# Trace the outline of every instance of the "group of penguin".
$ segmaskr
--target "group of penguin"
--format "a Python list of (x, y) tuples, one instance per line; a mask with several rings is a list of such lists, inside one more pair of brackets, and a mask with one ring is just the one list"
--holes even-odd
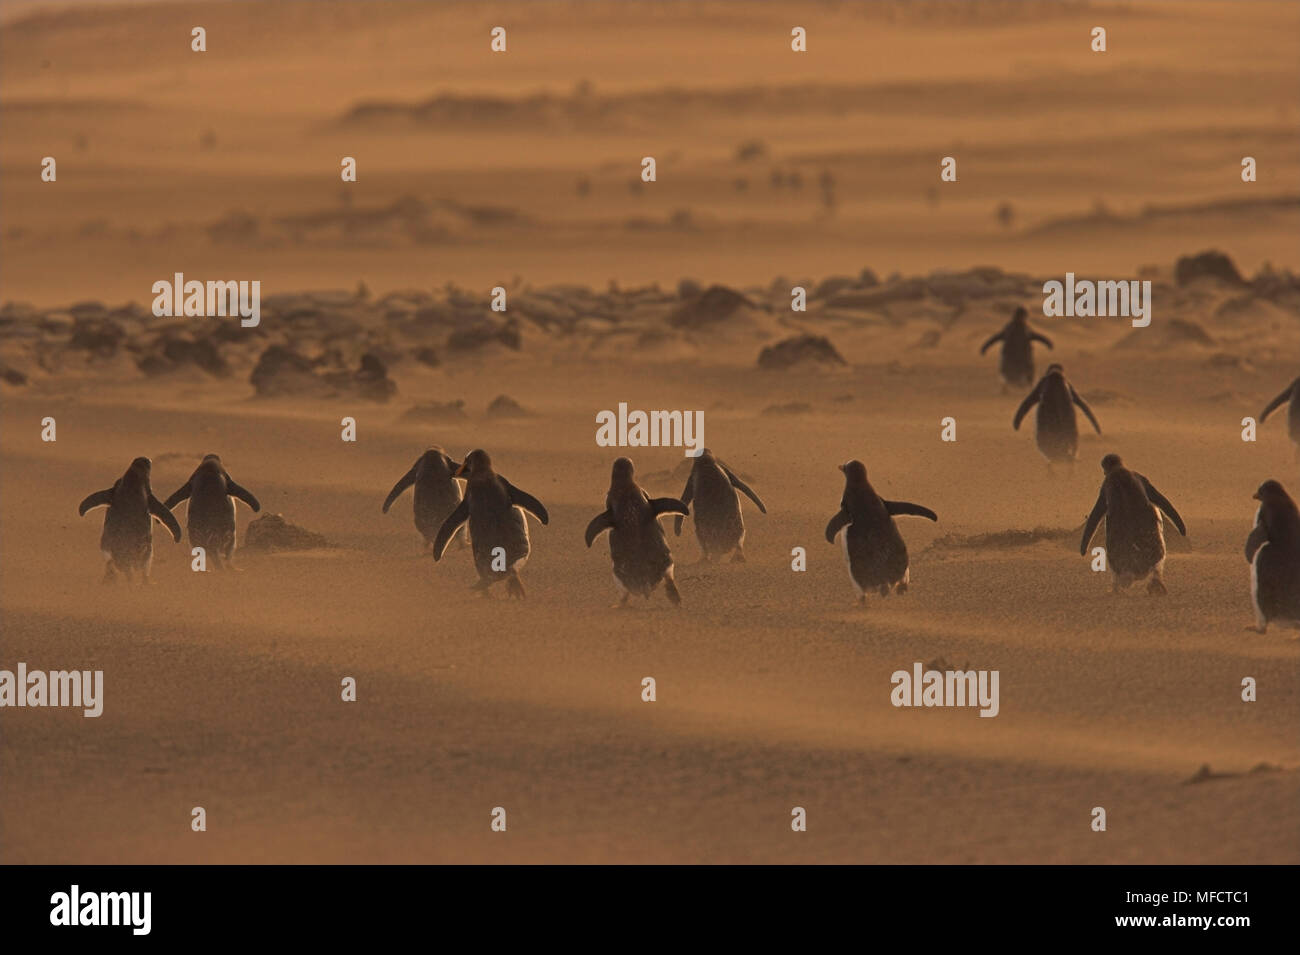
[[(1105, 550), (1115, 593), (1149, 576), (1148, 592), (1157, 596), (1168, 593), (1163, 581), (1165, 550), (1163, 523), (1166, 516), (1184, 537), (1188, 531), (1173, 504), (1143, 475), (1125, 467), (1119, 455), (1106, 454), (1101, 462), (1104, 477), (1098, 498), (1085, 523), (1079, 551), (1084, 556), (1102, 518), (1106, 518)], [(1246, 542), (1245, 555), (1251, 566), (1252, 597), (1256, 613), (1256, 631), (1263, 633), (1271, 620), (1300, 625), (1300, 515), (1296, 504), (1277, 480), (1266, 480), (1252, 497), (1260, 502), (1253, 529)], [(1030, 410), (1037, 406), (1035, 440), (1050, 469), (1058, 463), (1072, 467), (1077, 457), (1079, 435), (1075, 407), (1081, 409), (1100, 436), (1101, 428), (1090, 407), (1066, 379), (1061, 364), (1053, 362), (1018, 407), (1012, 422), (1016, 431)], [(1006, 390), (1011, 385), (1029, 386), (1034, 380), (1033, 343), (1054, 347), (1049, 338), (1029, 328), (1026, 309), (1017, 307), (1010, 321), (981, 346), (981, 356), (996, 343), (1002, 342), (999, 370)], [(1288, 431), (1300, 457), (1300, 381), (1299, 377), (1265, 407), (1258, 420), (1261, 425), (1281, 405), (1288, 404)]]
[[(673, 605), (681, 604), (671, 551), (659, 518), (674, 514), (676, 535), (690, 515), (706, 562), (732, 554), (733, 561), (744, 561), (745, 524), (738, 495), (747, 495), (764, 515), (767, 509), (756, 493), (707, 448), (695, 458), (681, 498), (653, 498), (637, 484), (632, 460), (622, 456), (614, 461), (604, 509), (589, 522), (584, 535), (588, 548), (607, 530), (613, 569), (624, 607), (633, 594), (648, 597), (661, 584)], [(481, 591), (504, 579), (510, 597), (525, 596), (519, 573), (532, 550), (526, 514), (548, 525), (546, 506), (496, 472), (486, 451), (474, 450), (460, 464), (436, 446), (424, 452), (393, 487), (382, 506), (384, 514), (405, 490), (413, 487), (415, 525), (436, 562), (455, 538), (471, 550)], [(108, 508), (101, 537), (106, 582), (137, 569), (147, 581), (152, 558), (152, 520), (163, 522), (178, 543), (182, 532), (171, 510), (188, 499), (187, 527), (191, 543), (203, 547), (217, 570), (233, 557), (236, 541), (234, 498), (259, 511), (257, 497), (234, 481), (216, 454), (206, 455), (189, 480), (162, 503), (152, 494), (150, 459), (138, 457), (112, 487), (91, 494), (80, 503), (80, 515), (102, 505)], [(1165, 517), (1185, 536), (1186, 526), (1172, 503), (1143, 475), (1127, 468), (1116, 453), (1102, 458), (1104, 477), (1096, 503), (1085, 524), (1079, 552), (1084, 555), (1101, 521), (1106, 517), (1105, 548), (1115, 593), (1149, 577), (1148, 593), (1164, 595)], [(868, 594), (906, 593), (909, 581), (909, 554), (894, 519), (901, 515), (938, 520), (936, 512), (913, 502), (883, 500), (870, 484), (864, 463), (854, 460), (840, 466), (845, 482), (840, 506), (824, 530), (828, 543), (839, 539), (852, 582), (863, 604)], [(1259, 633), (1272, 621), (1300, 624), (1300, 511), (1280, 483), (1269, 479), (1253, 495), (1260, 504), (1246, 546)], [(1052, 364), (1015, 412), (1015, 429), (1036, 404), (1036, 443), (1050, 465), (1075, 462), (1078, 442), (1077, 405), (1101, 434), (1093, 412), (1066, 379), (1060, 364)], [(1053, 344), (1029, 327), (1023, 307), (980, 351), (1002, 342), (1000, 370), (1005, 385), (1026, 385), (1034, 380), (1033, 343)], [(1265, 408), (1260, 421), (1287, 402), (1290, 437), (1300, 445), (1300, 382), (1299, 378)]]

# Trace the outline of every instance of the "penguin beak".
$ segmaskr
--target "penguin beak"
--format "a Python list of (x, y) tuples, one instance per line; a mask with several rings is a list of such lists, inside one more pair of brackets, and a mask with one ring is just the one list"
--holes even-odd
[(455, 473), (454, 477), (468, 477), (468, 469), (467, 462), (464, 462)]
[(1262, 501), (1262, 498), (1259, 492), (1256, 492), (1256, 493), (1252, 495), (1252, 499)]
[(846, 464), (842, 464), (837, 466), (838, 470), (842, 472), (846, 472), (847, 465)]

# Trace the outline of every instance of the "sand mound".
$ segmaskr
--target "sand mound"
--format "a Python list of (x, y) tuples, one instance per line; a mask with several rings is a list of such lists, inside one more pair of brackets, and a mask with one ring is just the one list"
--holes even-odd
[(1179, 285), (1186, 285), (1201, 278), (1210, 278), (1236, 285), (1244, 284), (1243, 279), (1230, 258), (1225, 254), (1212, 249), (1195, 255), (1178, 257), (1175, 267), (1175, 279)]
[(758, 367), (769, 370), (782, 370), (805, 364), (819, 365), (832, 364), (843, 365), (847, 364), (833, 344), (824, 336), (802, 335), (789, 338), (762, 349), (758, 358)]
[(246, 550), (258, 550), (268, 552), (306, 550), (330, 547), (330, 542), (323, 536), (288, 522), (282, 514), (264, 514), (252, 522), (247, 527), (244, 546)]
[(477, 351), (492, 345), (500, 345), (513, 350), (520, 350), (522, 342), (517, 323), (512, 320), (500, 325), (484, 322), (476, 326), (453, 331), (446, 343), (446, 348), (450, 351), (463, 353)]
[(361, 356), (359, 366), (354, 372), (344, 369), (342, 356), (336, 351), (331, 351), (316, 359), (311, 359), (285, 345), (272, 345), (263, 351), (249, 378), (259, 397), (303, 396), (308, 397), (357, 397), (385, 403), (396, 393), (396, 384), (388, 377), (386, 365), (374, 354), (367, 352)]
[(729, 288), (719, 285), (713, 285), (704, 292), (684, 303), (669, 315), (668, 323), (671, 327), (689, 330), (702, 330), (731, 318), (743, 309), (757, 308), (747, 297)]
[(526, 417), (530, 414), (517, 402), (505, 394), (496, 397), (487, 407), (486, 412), (489, 417), (510, 418)]
[(967, 549), (1007, 549), (1030, 546), (1043, 542), (1076, 546), (1081, 531), (1077, 529), (1040, 527), (1029, 530), (1009, 530), (975, 535), (947, 534), (933, 541), (926, 551), (962, 550)]

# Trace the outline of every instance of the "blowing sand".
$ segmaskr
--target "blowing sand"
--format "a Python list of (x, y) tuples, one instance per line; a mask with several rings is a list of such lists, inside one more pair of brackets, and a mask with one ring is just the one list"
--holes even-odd
[[(105, 711), (5, 709), (0, 744), (0, 855), (15, 863), (480, 862), (1294, 863), (1300, 860), (1300, 645), (1285, 627), (1255, 634), (1243, 546), (1265, 478), (1300, 492), (1300, 471), (1280, 417), (1243, 443), (1240, 425), (1297, 375), (1300, 329), (1294, 128), (1296, 8), (1263, 4), (1109, 8), (1113, 51), (1102, 64), (1075, 53), (1097, 13), (967, 4), (971, 22), (953, 22), (928, 4), (857, 18), (827, 7), (806, 25), (820, 52), (799, 72), (785, 58), (790, 18), (774, 6), (739, 26), (721, 7), (324, 5), (198, 4), (40, 15), (0, 30), (4, 230), (0, 471), (1, 667), (103, 669)], [(630, 408), (704, 410), (705, 442), (765, 499), (766, 517), (745, 501), (747, 564), (700, 564), (691, 524), (672, 538), (682, 609), (658, 593), (620, 613), (605, 541), (584, 549), (581, 533), (603, 504), (614, 452), (595, 445), (597, 411)], [(100, 586), (100, 510), (78, 519), (76, 503), (147, 454), (162, 499), (211, 451), (272, 512), (326, 538), (326, 548), (236, 554), (241, 572), (193, 574), (188, 549), (155, 527), (154, 584)], [(483, 446), (500, 473), (547, 505), (550, 526), (533, 525), (524, 602), (476, 596), (467, 552), (422, 558), (408, 494), (382, 515), (384, 494), (433, 443), (457, 457)], [(1153, 480), (1187, 520), (1188, 538), (1168, 531), (1167, 598), (1112, 594), (1077, 549), (1110, 450)], [(1028, 428), (1010, 428), (1025, 388), (999, 394), (995, 354), (977, 350), (1020, 303), (1056, 345), (1037, 362), (1060, 361), (1104, 429), (1082, 431), (1078, 466), (1049, 476)], [(859, 608), (838, 548), (823, 540), (849, 458), (862, 458), (880, 494), (934, 508), (940, 522), (898, 519), (911, 553), (911, 592)], [(259, 278), (264, 288), (262, 323), (150, 316), (149, 287), (178, 270), (201, 279)], [(1001, 672), (1000, 713), (892, 707), (889, 675), (918, 662)], [(1154, 320), (1043, 318), (1041, 284), (1066, 273), (1154, 281)], [(651, 495), (679, 496), (686, 478), (680, 448), (629, 448)], [(844, 361), (760, 370), (761, 349), (800, 334), (825, 336)], [(271, 397), (249, 381), (266, 349), (281, 344), (311, 365)], [(1214, 247), (1230, 253), (1244, 280), (1175, 279), (1175, 258)], [(512, 27), (508, 62), (490, 73), (479, 61), (497, 17)], [(962, 166), (952, 197), (926, 198), (955, 142)], [(661, 153), (660, 182), (630, 190), (642, 155)], [(196, 63), (184, 39), (194, 21), (209, 24), (210, 52)], [(362, 157), (354, 196), (341, 201), (340, 155)], [(32, 156), (61, 155), (57, 184), (40, 184)], [(818, 209), (821, 169), (837, 182), (834, 210)], [(1241, 184), (1238, 161), (1260, 156), (1261, 182)], [(808, 313), (789, 312), (791, 285), (809, 288)], [(737, 146), (758, 138), (767, 158), (739, 161)], [(510, 293), (504, 316), (487, 307), (496, 284)], [(489, 831), (495, 806), (507, 808), (508, 833)], [(525, 414), (488, 414), (503, 393)], [(792, 807), (808, 810), (808, 832), (791, 832)], [(1064, 99), (1081, 112), (1069, 124), (1052, 117)], [(207, 809), (207, 832), (190, 831), (193, 806)], [(1010, 227), (993, 215), (1004, 199), (1018, 209)], [(341, 418), (356, 419), (357, 442), (340, 441)], [(357, 703), (339, 701), (346, 676), (357, 679)], [(1258, 703), (1241, 702), (1243, 678), (1258, 682)], [(791, 571), (793, 547), (807, 548), (807, 572)], [(958, 441), (940, 442), (941, 419), (952, 416)], [(1107, 832), (1090, 831), (1095, 806), (1107, 809)], [(56, 418), (57, 442), (41, 441), (42, 418)], [(800, 192), (773, 182), (801, 169)]]

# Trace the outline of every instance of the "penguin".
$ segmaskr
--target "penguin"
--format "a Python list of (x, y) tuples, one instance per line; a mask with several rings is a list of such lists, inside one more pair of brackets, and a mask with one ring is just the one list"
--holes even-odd
[(434, 560), (440, 560), (452, 536), (464, 524), (468, 521), (472, 552), (480, 580), (474, 587), (485, 594), (492, 583), (505, 578), (509, 596), (522, 598), (526, 593), (517, 573), (530, 555), (530, 543), (525, 510), (546, 526), (550, 520), (545, 507), (533, 496), (516, 488), (493, 470), (491, 460), (484, 450), (471, 451), (455, 475), (466, 478), (464, 497), (442, 524), (433, 546)]
[(215, 454), (207, 454), (187, 482), (162, 504), (169, 511), (188, 498), (187, 529), (191, 546), (202, 546), (215, 569), (222, 570), (222, 559), (231, 562), (236, 547), (235, 498), (241, 500), (255, 512), (260, 511), (260, 504), (254, 495), (234, 481), (225, 469), (219, 456)]
[(1255, 610), (1257, 626), (1250, 629), (1262, 634), (1273, 621), (1285, 622), (1300, 628), (1300, 514), (1295, 503), (1279, 482), (1270, 479), (1261, 484), (1253, 498), (1260, 502), (1253, 529), (1246, 541), (1245, 556), (1251, 567), (1251, 592)]
[(1107, 454), (1100, 462), (1105, 476), (1096, 503), (1086, 521), (1080, 545), (1080, 555), (1084, 555), (1102, 517), (1106, 517), (1105, 545), (1107, 562), (1114, 575), (1112, 592), (1116, 593), (1150, 574), (1148, 593), (1159, 597), (1168, 593), (1161, 577), (1166, 554), (1161, 511), (1173, 522), (1183, 537), (1187, 534), (1185, 524), (1175, 508), (1143, 475), (1125, 468), (1119, 454)]
[[(734, 549), (733, 562), (745, 562), (743, 548), (745, 528), (737, 491), (749, 497), (765, 515), (766, 507), (756, 494), (723, 463), (706, 447), (695, 460), (680, 500), (687, 506), (694, 502), (694, 520), (697, 538), (704, 552), (704, 560), (708, 562), (714, 555), (721, 557)], [(683, 521), (683, 516), (676, 516), (673, 531), (680, 537)]]
[[(436, 446), (425, 451), (408, 472), (395, 484), (384, 502), (382, 511), (386, 514), (393, 503), (408, 487), (414, 486), (413, 512), (416, 529), (424, 538), (423, 553), (430, 553), (440, 526), (462, 500), (461, 488), (455, 477), (462, 465), (448, 456), (441, 447)], [(465, 542), (463, 529), (457, 535), (463, 547)]]
[(1031, 343), (1037, 341), (1043, 343), (1050, 349), (1055, 349), (1051, 340), (1030, 328), (1027, 321), (1027, 310), (1017, 306), (1010, 321), (998, 332), (989, 338), (980, 349), (981, 356), (995, 343), (1002, 342), (999, 370), (1003, 385), (1003, 394), (1009, 385), (1028, 385), (1033, 382), (1035, 369)]
[(140, 569), (143, 583), (148, 583), (152, 559), (152, 520), (156, 518), (168, 528), (177, 543), (181, 538), (181, 529), (174, 516), (154, 495), (151, 489), (151, 459), (138, 456), (112, 487), (90, 494), (80, 504), (78, 510), (80, 517), (95, 507), (107, 506), (100, 545), (101, 552), (107, 563), (103, 580), (106, 585), (115, 580), (115, 570), (120, 571), (130, 580), (132, 569)]
[(1297, 378), (1280, 394), (1271, 401), (1264, 409), (1259, 416), (1258, 420), (1261, 426), (1271, 413), (1283, 404), (1287, 402), (1287, 424), (1289, 437), (1296, 446), (1296, 457), (1300, 460), (1300, 378)]
[(1066, 379), (1061, 364), (1053, 363), (1031, 392), (1020, 405), (1013, 420), (1013, 429), (1018, 430), (1024, 417), (1035, 404), (1039, 405), (1036, 416), (1035, 438), (1040, 452), (1047, 460), (1049, 471), (1055, 463), (1067, 463), (1072, 466), (1077, 456), (1079, 434), (1074, 406), (1081, 408), (1099, 435), (1101, 429), (1091, 409)]
[(850, 577), (859, 594), (859, 603), (865, 606), (867, 590), (877, 590), (882, 597), (888, 597), (891, 587), (900, 595), (907, 591), (910, 573), (907, 549), (894, 520), (895, 515), (921, 516), (937, 522), (936, 512), (915, 503), (882, 500), (868, 481), (865, 465), (860, 461), (854, 460), (839, 466), (845, 477), (845, 487), (839, 511), (830, 520), (825, 530), (826, 541), (833, 543), (839, 534)]
[(633, 592), (648, 598), (662, 579), (669, 601), (680, 607), (681, 598), (674, 581), (672, 555), (658, 518), (669, 513), (685, 515), (690, 511), (685, 501), (671, 498), (652, 498), (635, 482), (633, 461), (621, 456), (613, 464), (605, 510), (592, 519), (585, 532), (585, 542), (589, 549), (598, 535), (610, 531), (610, 551), (615, 577), (623, 592), (618, 607), (625, 607)]

